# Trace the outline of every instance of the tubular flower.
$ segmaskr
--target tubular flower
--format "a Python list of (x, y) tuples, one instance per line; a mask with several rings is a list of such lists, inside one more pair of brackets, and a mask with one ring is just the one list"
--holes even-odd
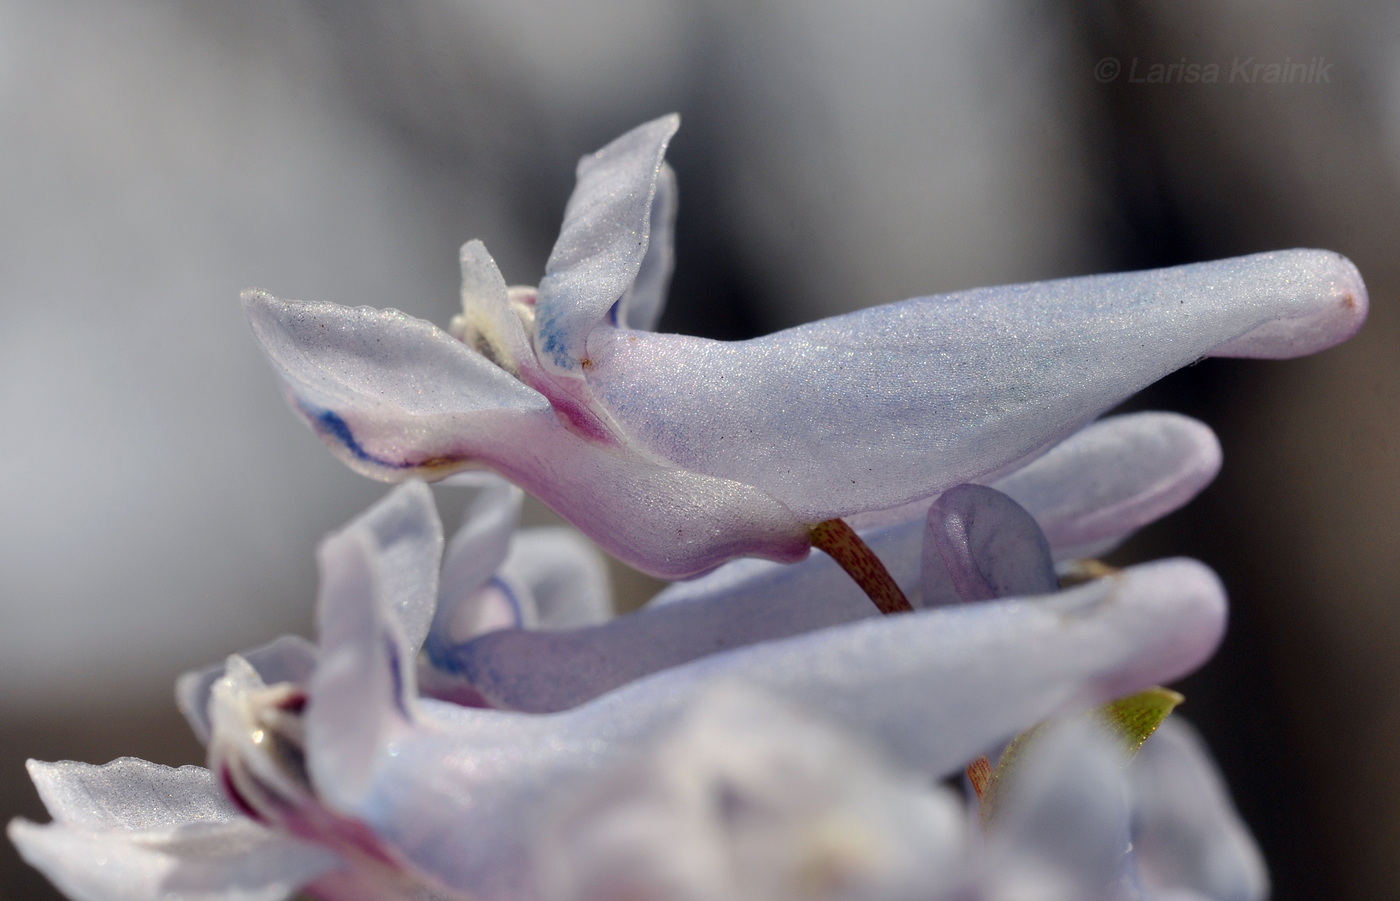
[(669, 579), (693, 576), (741, 554), (792, 562), (809, 552), (812, 526), (834, 518), (877, 513), (1015, 468), (1155, 379), (1204, 356), (1293, 357), (1325, 349), (1351, 336), (1365, 317), (1368, 295), (1348, 260), (1328, 251), (1292, 250), (1160, 270), (980, 289), (889, 304), (736, 343), (654, 332), (669, 277), (676, 187), (662, 156), (679, 120), (670, 115), (641, 126), (579, 162), (576, 188), (539, 288), (510, 288), (479, 241), (462, 248), (463, 310), (448, 333), (397, 311), (279, 300), (260, 290), (245, 293), (247, 316), (297, 409), (348, 466), (389, 481), (487, 467), (524, 486), (621, 560)]
[[(96, 768), (74, 763), (31, 765), (54, 822), (12, 822), (9, 833), (26, 858), (77, 899), (281, 899), (302, 888), (322, 899), (526, 899), (577, 895), (569, 874), (553, 872), (541, 860), (582, 861), (596, 833), (575, 829), (563, 856), (545, 852), (562, 834), (554, 828), (651, 748), (666, 748), (725, 686), (736, 685), (850, 740), (890, 770), (782, 809), (843, 808), (851, 803), (893, 804), (902, 825), (931, 827), (909, 841), (939, 845), (928, 859), (900, 851), (890, 862), (892, 885), (905, 885), (909, 866), (940, 866), (964, 840), (951, 828), (946, 799), (899, 801), (891, 789), (955, 773), (967, 760), (1050, 716), (1078, 710), (1180, 676), (1210, 656), (1223, 630), (1225, 607), (1220, 584), (1202, 565), (1184, 559), (1149, 564), (1051, 595), (936, 607), (900, 617), (873, 618), (732, 649), (653, 673), (569, 710), (544, 715), (466, 707), (419, 695), (418, 643), (435, 628), (441, 534), (425, 511), (426, 489), (407, 485), (322, 545), (317, 644), (288, 638), (229, 660), (213, 679), (200, 672), (181, 680), (186, 713), (209, 746), (210, 769), (170, 770), (130, 759)], [(962, 553), (999, 585), (1001, 571), (1048, 546), (985, 541), (975, 527)], [(790, 740), (779, 716), (762, 742)], [(1169, 859), (1167, 879), (1190, 870), (1193, 860)], [(702, 897), (723, 897), (723, 881), (708, 881)], [(675, 813), (655, 809), (654, 826), (665, 828)]]
[[(876, 614), (868, 599), (824, 554), (796, 564), (780, 565), (758, 560), (736, 560), (697, 580), (672, 585), (637, 612), (580, 628), (500, 629), (484, 634), (463, 634), (435, 626), (426, 642), (435, 692), (448, 692), (450, 685), (493, 706), (539, 712), (568, 709), (645, 675), (721, 651), (847, 623)], [(1137, 528), (1179, 507), (1207, 484), (1219, 468), (1220, 452), (1214, 434), (1203, 424), (1176, 414), (1142, 413), (1105, 419), (1088, 427), (1015, 472), (991, 483), (1030, 512), (1036, 535), (1060, 561), (1104, 553)], [(954, 589), (953, 575), (943, 563), (933, 566), (926, 549), (935, 546), (928, 503), (888, 512), (879, 522), (861, 523), (861, 532), (916, 608), (942, 605)], [(964, 542), (977, 539), (993, 520), (983, 517), (976, 528), (963, 528)], [(445, 599), (438, 622), (453, 622), (452, 600)], [(1054, 588), (1029, 584), (1018, 594), (1039, 594)], [(503, 550), (480, 564), (494, 566)], [(477, 603), (469, 593), (458, 592), (468, 605)]]

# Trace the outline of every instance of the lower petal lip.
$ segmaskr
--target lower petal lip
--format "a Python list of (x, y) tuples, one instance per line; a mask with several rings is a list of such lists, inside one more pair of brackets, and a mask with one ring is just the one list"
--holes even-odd
[(298, 399), (293, 402), (312, 425), (316, 432), (329, 442), (344, 449), (354, 460), (380, 469), (446, 475), (470, 465), (474, 459), (468, 455), (439, 455), (406, 460), (395, 460), (372, 453), (360, 443), (349, 423), (339, 414), (331, 410), (317, 408)]

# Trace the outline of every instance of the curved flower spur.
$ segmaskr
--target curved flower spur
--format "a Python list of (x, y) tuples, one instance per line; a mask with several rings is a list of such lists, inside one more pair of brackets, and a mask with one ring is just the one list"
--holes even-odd
[[(457, 537), (442, 569), (465, 574), (467, 568), (454, 560), (470, 554), (475, 575), (439, 592), (439, 609), (426, 639), (425, 689), (439, 697), (473, 698), (475, 703), (534, 712), (568, 709), (643, 676), (726, 650), (792, 636), (873, 616), (876, 611), (854, 582), (842, 578), (834, 562), (822, 554), (791, 566), (756, 560), (732, 561), (702, 578), (669, 586), (639, 611), (590, 625), (472, 629), (483, 618), (478, 610), (496, 597), (488, 581), (500, 561), (518, 558), (515, 544), (507, 551), (511, 518), (490, 515), (485, 507), (458, 535), (475, 534), (474, 544)], [(1107, 552), (1136, 529), (1182, 506), (1214, 477), (1220, 464), (1220, 448), (1211, 429), (1192, 419), (1169, 413), (1137, 413), (1099, 420), (1010, 475), (991, 483), (1033, 517), (1036, 538), (1061, 563)], [(962, 569), (930, 558), (927, 549), (948, 546), (948, 501), (967, 493), (964, 486), (947, 491), (932, 508), (905, 509), (900, 518), (862, 528), (860, 533), (916, 608), (940, 606), (953, 599)], [(1006, 548), (1001, 544), (1017, 533), (998, 526), (1007, 520), (998, 510), (976, 501), (955, 510), (961, 543), (999, 551), (1010, 571), (1043, 569), (1020, 541)], [(1024, 583), (1023, 595), (1054, 591), (1053, 584)], [(532, 529), (517, 534), (516, 542), (532, 541)], [(577, 591), (586, 596), (595, 592), (579, 579)], [(431, 505), (424, 505), (421, 515), (432, 516)]]
[(674, 114), (641, 126), (579, 162), (578, 181), (539, 289), (510, 288), (479, 241), (462, 250), (464, 312), (449, 334), (397, 311), (284, 301), (258, 290), (243, 295), (251, 324), (298, 410), (348, 466), (379, 479), (436, 478), (466, 468), (491, 468), (530, 490), (618, 558), (667, 579), (694, 576), (742, 554), (792, 562), (808, 553), (816, 525), (838, 518), (895, 507), (1016, 466), (1151, 382), (1205, 355), (1287, 359), (1321, 350), (1349, 338), (1365, 318), (1368, 295), (1354, 266), (1335, 252), (1291, 250), (1167, 269), (973, 290), (888, 304), (737, 343), (652, 332), (670, 273), (675, 187), (663, 153), (679, 122)]

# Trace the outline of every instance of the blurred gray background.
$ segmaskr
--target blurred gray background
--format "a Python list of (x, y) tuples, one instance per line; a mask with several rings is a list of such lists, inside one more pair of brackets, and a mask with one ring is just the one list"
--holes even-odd
[[(1314, 358), (1283, 363), (1204, 361), (1131, 402), (1201, 416), (1222, 435), (1226, 470), (1200, 500), (1129, 545), (1122, 559), (1188, 552), (1217, 567), (1233, 593), (1233, 628), (1222, 655), (1185, 685), (1186, 714), (1205, 729), (1270, 860), (1278, 899), (1400, 897), (1399, 553), (1400, 483), (1400, 256), (1400, 6), (1369, 2), (879, 2), (396, 2), (0, 0), (0, 814), (43, 817), (21, 768), (24, 757), (104, 761), (127, 753), (173, 764), (202, 761), (170, 701), (174, 675), (285, 631), (309, 632), (316, 542), (383, 491), (337, 465), (287, 409), (239, 314), (238, 290), (258, 285), (286, 297), (394, 307), (445, 324), (457, 301), (456, 247), (481, 237), (513, 283), (538, 281), (580, 156), (641, 121), (677, 109), (684, 123), (670, 155), (681, 182), (678, 265), (665, 329), (736, 339), (861, 306), (979, 285), (1180, 263), (1284, 247), (1318, 245), (1350, 255), (1371, 287), (1372, 320), (1356, 341)], [(0, 899), (53, 897), (6, 845), (0, 852)], [(1236, 62), (1308, 62), (1313, 76), (1275, 85), (1234, 77)], [(1184, 83), (1185, 66), (1221, 66), (1216, 84)], [(1167, 84), (1142, 83), (1153, 64), (1183, 64)], [(620, 573), (636, 599), (648, 582)]]

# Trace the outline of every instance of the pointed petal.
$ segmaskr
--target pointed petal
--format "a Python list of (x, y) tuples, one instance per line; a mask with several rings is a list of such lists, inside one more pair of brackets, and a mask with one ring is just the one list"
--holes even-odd
[(1177, 716), (1164, 722), (1135, 759), (1128, 772), (1135, 803), (1135, 857), (1145, 885), (1155, 891), (1188, 890), (1219, 901), (1260, 901), (1269, 895), (1269, 880), (1260, 852), (1231, 803), (1226, 788), (1198, 734)]
[(440, 563), (443, 558), (443, 530), (430, 489), (421, 481), (413, 480), (398, 487), (351, 523), (344, 530), (362, 530), (372, 543), (377, 584), (385, 608), (394, 618), (406, 647), (415, 649), (420, 647), (428, 631), (437, 601)]
[(663, 163), (659, 171), (650, 216), (650, 235), (646, 253), (635, 280), (615, 309), (613, 324), (623, 328), (654, 331), (664, 309), (674, 262), (674, 225), (677, 208), (677, 187), (675, 175), (671, 167)]
[(929, 510), (922, 554), (921, 597), (924, 606), (991, 600), (998, 597), (1029, 596), (1052, 593), (1059, 589), (1048, 542), (1030, 513), (1006, 495), (986, 486), (962, 485), (944, 492)]
[(680, 122), (674, 113), (636, 128), (579, 162), (577, 186), (567, 206), (560, 235), (546, 265), (546, 273), (540, 284), (536, 312), (535, 349), (544, 366), (560, 374), (582, 375), (589, 335), (635, 282), (647, 252), (653, 204), (665, 149)]
[[(317, 656), (316, 646), (300, 636), (282, 636), (267, 644), (246, 652), (241, 655), (256, 671), (264, 683), (269, 685), (286, 682), (305, 685), (315, 667)], [(176, 693), (177, 705), (201, 743), (208, 745), (212, 729), (208, 706), (213, 685), (225, 675), (226, 663), (221, 663), (183, 674), (176, 681)]]
[(1139, 273), (1087, 277), (916, 299), (817, 322), (751, 341), (734, 343), (641, 332), (598, 332), (589, 347), (594, 365), (587, 380), (597, 400), (634, 442), (682, 467), (756, 486), (811, 522), (864, 510), (892, 507), (992, 473), (1059, 440), (1116, 403), (1175, 369), (1214, 352), (1296, 355), (1330, 347), (1353, 332), (1364, 315), (1365, 295), (1353, 265), (1333, 252), (1298, 250)]
[(503, 368), (513, 373), (519, 373), (523, 362), (534, 358), (530, 340), (519, 317), (511, 307), (506, 283), (494, 260), (480, 241), (474, 240), (464, 244), (460, 251), (463, 313), (453, 321), (450, 333)]
[(1083, 429), (1030, 464), (992, 483), (1034, 513), (1059, 560), (1097, 556), (1108, 551), (1137, 529), (1183, 506), (1214, 478), (1222, 464), (1219, 442), (1208, 425), (1173, 413), (1145, 412), (1103, 419)]
[(154, 834), (134, 834), (36, 824), (17, 819), (9, 824), (8, 835), (26, 862), (43, 872), (72, 901), (148, 901), (153, 898), (178, 898), (184, 901), (282, 901), (323, 873), (333, 870), (339, 862), (331, 852), (270, 832), (245, 819), (217, 825), (195, 824)]
[(546, 399), (476, 352), (428, 323), (393, 310), (353, 309), (332, 304), (285, 302), (257, 290), (244, 293), (244, 306), (255, 333), (290, 394), (296, 409), (348, 466), (368, 476), (396, 482), (416, 474), (434, 478), (475, 463), (482, 432), (508, 436), (520, 415), (550, 411)]
[(394, 481), (414, 477), (441, 478), (463, 468), (488, 466), (530, 491), (620, 559), (661, 578), (685, 578), (702, 573), (737, 555), (749, 554), (787, 561), (801, 559), (811, 547), (805, 524), (783, 505), (750, 486), (661, 464), (625, 446), (583, 439), (562, 425), (549, 401), (479, 355), (430, 325), (397, 312), (281, 302), (261, 292), (249, 292), (244, 301), (255, 330), (304, 417), (348, 466), (371, 477)]
[(158, 897), (178, 897), (207, 901), (278, 901), (339, 862), (331, 853), (263, 829), (235, 812), (208, 770), (198, 767), (170, 768), (132, 758), (123, 758), (104, 766), (30, 761), (29, 771), (55, 823), (43, 826), (18, 819), (10, 824), (9, 835), (27, 862), (44, 872), (64, 893), (78, 901), (138, 901)]
[(78, 827), (127, 831), (149, 831), (171, 828), (192, 822), (225, 823), (241, 816), (219, 790), (209, 769), (191, 766), (171, 768), (134, 758), (121, 758), (103, 766), (67, 761), (52, 763), (30, 760), (26, 767), (46, 808), (56, 822)]
[(416, 691), (412, 659), (383, 590), (375, 547), (365, 531), (353, 528), (327, 538), (318, 552), (322, 583), (317, 617), (320, 659), (311, 680), (305, 717), (307, 767), (319, 797), (333, 807), (348, 811), (366, 791), (391, 737), (411, 715), (411, 702)]
[(721, 681), (737, 680), (799, 709), (821, 710), (834, 727), (863, 737), (894, 763), (936, 777), (956, 770), (978, 752), (1042, 719), (1177, 677), (1202, 662), (1219, 640), (1225, 613), (1220, 584), (1208, 570), (1192, 561), (1169, 561), (1133, 569), (1032, 603), (997, 601), (884, 617), (715, 656), (656, 674), (564, 714), (534, 715), (471, 709), (425, 701), (419, 707), (420, 726), (401, 735), (356, 814), (371, 824), (380, 836), (442, 882), (489, 897), (530, 896), (530, 850), (541, 810), (592, 774), (633, 754), (638, 744), (670, 727), (701, 691)]

